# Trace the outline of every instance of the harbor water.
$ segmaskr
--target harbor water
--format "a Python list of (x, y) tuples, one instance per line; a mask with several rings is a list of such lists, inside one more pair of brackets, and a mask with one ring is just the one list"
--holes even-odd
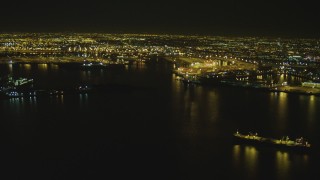
[[(156, 63), (134, 63), (120, 68), (82, 69), (72, 65), (50, 64), (0, 64), (0, 73), (2, 77), (10, 74), (14, 77), (33, 78), (33, 88), (44, 89), (73, 88), (84, 84), (109, 86), (105, 90), (94, 93), (80, 93), (43, 97), (0, 99), (0, 163), (2, 167), (0, 176), (16, 179), (104, 179), (108, 178), (117, 179), (137, 178), (144, 179), (258, 179), (295, 179), (302, 177), (306, 179), (318, 179), (320, 174), (319, 170), (320, 160), (320, 96), (261, 91), (232, 87), (215, 87), (186, 84), (176, 80), (171, 63), (160, 62)], [(253, 132), (265, 137), (281, 138), (283, 136), (288, 136), (293, 139), (303, 136), (311, 143), (313, 151), (309, 153), (280, 150), (276, 148), (265, 148), (242, 144), (235, 144), (232, 140), (232, 134), (238, 130), (244, 133)]]

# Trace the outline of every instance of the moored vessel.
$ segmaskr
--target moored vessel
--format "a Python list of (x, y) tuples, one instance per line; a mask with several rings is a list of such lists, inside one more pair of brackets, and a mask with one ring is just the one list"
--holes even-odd
[(287, 136), (283, 137), (279, 139), (270, 138), (259, 136), (258, 133), (253, 133), (243, 134), (238, 132), (240, 131), (238, 131), (232, 135), (237, 143), (242, 143), (254, 145), (267, 146), (289, 149), (302, 150), (307, 150), (311, 148), (311, 144), (305, 139), (302, 137), (294, 139), (296, 140), (292, 140)]

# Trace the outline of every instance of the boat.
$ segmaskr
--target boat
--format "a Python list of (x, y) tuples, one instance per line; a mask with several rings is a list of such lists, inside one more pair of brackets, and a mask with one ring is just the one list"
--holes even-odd
[(92, 87), (87, 85), (80, 85), (80, 86), (76, 88), (76, 91), (80, 93), (89, 93), (92, 89)]
[(86, 62), (82, 64), (81, 67), (81, 68), (85, 70), (88, 69), (100, 69), (108, 67), (108, 64), (107, 64), (100, 62)]
[(270, 138), (259, 136), (258, 133), (254, 133), (242, 134), (238, 131), (232, 135), (237, 143), (243, 143), (252, 145), (269, 146), (279, 148), (289, 149), (300, 150), (307, 150), (311, 148), (311, 144), (305, 139), (302, 137), (294, 139), (296, 140), (292, 140), (287, 136), (283, 137), (279, 139)]
[(200, 81), (196, 79), (194, 79), (182, 78), (181, 81), (185, 84), (200, 84)]
[(7, 75), (9, 76), (1, 80), (0, 85), (0, 91), (6, 92), (10, 90), (18, 90), (27, 89), (33, 86), (33, 79), (29, 79), (20, 77), (21, 78), (15, 79), (10, 75)]

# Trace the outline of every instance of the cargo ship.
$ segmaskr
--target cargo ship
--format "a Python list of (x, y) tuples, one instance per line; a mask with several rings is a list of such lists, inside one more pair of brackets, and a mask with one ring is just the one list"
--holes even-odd
[(241, 143), (249, 144), (254, 145), (269, 146), (273, 147), (289, 149), (302, 150), (307, 150), (311, 148), (311, 144), (302, 137), (298, 138), (294, 140), (291, 140), (288, 136), (280, 138), (280, 139), (269, 138), (260, 136), (256, 133), (242, 134), (237, 131), (237, 132), (233, 134), (233, 136), (236, 142)]

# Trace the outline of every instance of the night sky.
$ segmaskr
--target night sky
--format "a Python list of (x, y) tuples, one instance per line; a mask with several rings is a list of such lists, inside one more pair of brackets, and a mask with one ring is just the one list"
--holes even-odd
[(204, 1), (200, 0), (194, 1), (177, 1), (173, 0), (145, 1), (138, 0), (132, 1), (127, 0), (123, 1), (94, 0), (78, 1), (27, 1), (21, 2), (17, 1), (1, 2), (0, 13), (0, 32), (62, 32), (66, 31), (79, 32), (133, 33), (151, 33), (192, 34), (251, 36), (259, 35), (264, 36), (282, 36), (305, 37), (320, 37), (320, 14), (315, 1), (303, 0), (296, 2), (289, 0), (219, 0)]

